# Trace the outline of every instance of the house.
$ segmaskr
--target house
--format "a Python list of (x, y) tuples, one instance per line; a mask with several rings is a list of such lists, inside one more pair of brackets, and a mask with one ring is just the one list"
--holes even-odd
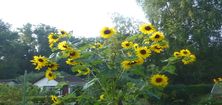
[(33, 85), (37, 86), (43, 90), (43, 89), (46, 90), (50, 90), (55, 89), (55, 88), (59, 83), (60, 82), (64, 82), (68, 84), (66, 85), (65, 85), (59, 90), (57, 92), (59, 96), (65, 95), (72, 92), (73, 91), (73, 87), (76, 86), (84, 84), (84, 80), (78, 77), (74, 76), (66, 76), (62, 78), (60, 77), (61, 78), (57, 78), (54, 80), (48, 80), (47, 78), (43, 77), (42, 77), (37, 80), (33, 82)]
[(214, 84), (212, 89), (211, 92), (211, 96), (214, 98), (218, 99), (222, 99), (222, 88), (221, 84), (215, 83), (217, 84)]

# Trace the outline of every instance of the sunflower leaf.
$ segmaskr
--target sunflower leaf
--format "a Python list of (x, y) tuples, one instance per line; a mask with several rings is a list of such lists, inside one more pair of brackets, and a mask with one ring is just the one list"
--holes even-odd
[(94, 83), (99, 79), (97, 78), (93, 78), (92, 80), (88, 82), (83, 86), (83, 90), (84, 90), (92, 86), (93, 84), (94, 86)]
[(168, 66), (164, 66), (163, 65), (162, 70), (171, 74), (175, 74), (176, 67), (172, 65), (166, 65)]

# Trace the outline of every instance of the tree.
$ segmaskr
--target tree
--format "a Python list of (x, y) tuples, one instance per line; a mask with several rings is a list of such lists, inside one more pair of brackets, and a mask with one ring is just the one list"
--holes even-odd
[(139, 33), (138, 28), (138, 27), (142, 22), (131, 17), (125, 17), (118, 13), (114, 13), (112, 16), (112, 21), (114, 25), (118, 32), (122, 33), (120, 34), (130, 35), (137, 34)]
[(35, 26), (35, 28), (33, 32), (34, 36), (35, 35), (37, 39), (37, 47), (36, 45), (37, 49), (37, 52), (40, 54), (48, 56), (49, 55), (51, 51), (48, 45), (48, 36), (50, 33), (57, 32), (57, 29), (54, 27), (48, 25), (42, 24)]
[(18, 28), (18, 31), (11, 31), (11, 25), (0, 20), (0, 71), (0, 77), (1, 79), (14, 78), (25, 73), (24, 72), (26, 69), (28, 72), (33, 71), (33, 66), (30, 65), (30, 61), (35, 54), (38, 53), (46, 55), (49, 55), (50, 49), (47, 45), (48, 45), (48, 42), (47, 37), (49, 33), (58, 31), (55, 29), (57, 28), (51, 27), (52, 26), (42, 24), (35, 26), (29, 23), (25, 24), (22, 28)]
[(8, 23), (6, 23), (1, 20), (0, 21), (0, 54), (0, 78), (7, 78), (14, 77), (18, 74), (16, 74), (19, 70), (20, 68), (18, 63), (20, 58), (17, 53), (14, 52), (19, 52), (20, 49), (18, 48), (20, 47), (19, 44), (18, 37), (19, 37), (17, 32), (14, 32), (10, 30), (10, 26), (11, 27)]
[(190, 83), (211, 82), (213, 78), (219, 76), (222, 72), (221, 73), (222, 65), (221, 67), (222, 59), (221, 61), (222, 51), (222, 37), (221, 33), (222, 15), (221, 13), (222, 9), (222, 1), (220, 0), (172, 0), (168, 1), (162, 0), (137, 0), (138, 4), (141, 6), (151, 22), (157, 26), (166, 34), (169, 40), (171, 48), (171, 53), (176, 50), (183, 48), (188, 48), (192, 49), (196, 53), (198, 61), (196, 65), (190, 67), (178, 65), (177, 69), (178, 75), (176, 78), (175, 82), (180, 83)]

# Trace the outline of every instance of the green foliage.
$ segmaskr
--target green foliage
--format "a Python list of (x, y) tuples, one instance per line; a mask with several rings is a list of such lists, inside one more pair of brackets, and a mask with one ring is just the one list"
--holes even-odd
[[(152, 100), (160, 100), (163, 94), (162, 92), (165, 86), (168, 85), (168, 80), (167, 76), (163, 75), (166, 79), (166, 83), (163, 87), (159, 86), (155, 86), (150, 80), (152, 75), (157, 74), (162, 74), (167, 73), (168, 75), (175, 74), (175, 66), (173, 66), (176, 62), (174, 61), (178, 59), (173, 59), (163, 54), (159, 54), (152, 51), (150, 46), (153, 44), (160, 43), (167, 46), (167, 41), (165, 40), (158, 42), (150, 41), (150, 43), (145, 43), (149, 38), (149, 36), (144, 34), (137, 34), (130, 36), (125, 36), (118, 32), (117, 34), (108, 39), (104, 39), (96, 38), (95, 40), (87, 39), (83, 39), (80, 41), (73, 41), (68, 38), (63, 36), (63, 34), (59, 34), (59, 41), (52, 43), (60, 46), (54, 48), (53, 52), (48, 59), (56, 59), (57, 63), (58, 62), (65, 64), (59, 61), (68, 61), (71, 57), (69, 53), (71, 51), (79, 50), (81, 53), (81, 57), (71, 59), (77, 64), (70, 64), (71, 68), (70, 68), (77, 76), (81, 76), (85, 77), (86, 83), (82, 86), (78, 92), (76, 91), (66, 96), (59, 98), (60, 101), (64, 104), (73, 102), (82, 105), (115, 104), (125, 104), (129, 105), (142, 104), (152, 102)], [(125, 41), (131, 41), (134, 43), (138, 43), (140, 47), (137, 48), (144, 48), (148, 47), (152, 57), (146, 59), (136, 54), (138, 49), (133, 47), (127, 49), (120, 45)], [(123, 67), (125, 66), (123, 62), (129, 60), (133, 60), (139, 64), (130, 66), (129, 70)], [(97, 42), (101, 42), (103, 47), (97, 48), (93, 45)], [(86, 68), (90, 71), (85, 74), (81, 74)], [(58, 87), (62, 87), (66, 84), (62, 83)], [(61, 46), (64, 42), (69, 44)], [(138, 102), (138, 100), (143, 100), (143, 102)], [(129, 56), (128, 52), (133, 53)], [(138, 61), (135, 60), (138, 59)], [(156, 80), (153, 81), (156, 82)]]
[(46, 25), (43, 24), (35, 26), (29, 23), (25, 24), (23, 27), (18, 29), (18, 31), (11, 31), (11, 26), (7, 23), (6, 23), (1, 20), (0, 21), (0, 56), (0, 78), (3, 79), (11, 79), (16, 77), (22, 74), (23, 74), (26, 69), (28, 72), (33, 71), (33, 67), (31, 66), (29, 61), (30, 61), (35, 53), (38, 52), (45, 55), (49, 55), (50, 50), (48, 46), (44, 46), (48, 44), (47, 35), (51, 32), (56, 32), (56, 28)]
[[(27, 74), (26, 77), (28, 83), (34, 83), (32, 82), (37, 81), (35, 80), (44, 76), (44, 73), (42, 72), (37, 73), (31, 72)], [(16, 80), (16, 81), (21, 83), (21, 81), (22, 83), (24, 79), (24, 75), (21, 75), (17, 77)]]
[[(22, 59), (17, 58), (20, 57), (22, 57), (22, 52), (20, 48), (23, 48), (23, 46), (19, 45), (18, 38), (19, 36), (17, 32), (11, 31), (10, 30), (10, 25), (8, 23), (4, 23), (1, 19), (0, 22), (0, 55), (0, 78), (4, 78), (13, 77), (17, 76), (16, 72), (19, 72), (20, 66), (21, 63), (17, 63)], [(16, 52), (18, 53), (13, 53)], [(8, 66), (9, 65), (11, 66)], [(11, 72), (12, 71), (14, 72)]]
[[(0, 104), (3, 105), (22, 105), (22, 100), (23, 90), (22, 85), (8, 86), (10, 85), (4, 84), (0, 84)], [(28, 87), (26, 91), (27, 92), (26, 96), (28, 99), (27, 104), (30, 105), (37, 105), (35, 104), (39, 103), (39, 105), (42, 105), (44, 103), (46, 104), (52, 101), (49, 100), (51, 100), (48, 94), (48, 96), (47, 96), (46, 92), (42, 91), (37, 87), (29, 85), (28, 86)], [(48, 98), (47, 100), (46, 95)]]
[(222, 103), (221, 98), (217, 98), (211, 97), (208, 95), (204, 96), (201, 97), (199, 102), (197, 103), (191, 104), (194, 105), (221, 105)]
[(190, 85), (184, 85), (180, 84), (182, 85), (172, 85), (166, 88), (163, 96), (162, 99), (161, 103), (165, 105), (183, 105), (181, 104), (186, 105), (190, 105), (192, 104), (197, 105), (198, 102), (202, 101), (204, 101), (200, 99), (204, 97), (202, 96), (205, 96), (209, 94), (213, 86), (211, 85), (213, 84), (206, 84)]
[(21, 98), (22, 94), (22, 88), (19, 88), (6, 85), (2, 84), (0, 84), (0, 104), (7, 105), (15, 105), (21, 103), (22, 97)]
[(193, 65), (189, 67), (179, 65), (181, 64), (176, 65), (177, 69), (177, 76), (174, 80), (174, 83), (181, 83), (191, 84), (203, 82), (208, 83), (212, 82), (212, 78), (217, 77), (222, 73), (221, 71), (222, 67), (221, 65), (222, 61), (221, 59), (222, 53), (221, 33), (222, 15), (221, 13), (222, 9), (222, 0), (172, 0), (168, 1), (162, 0), (137, 0), (138, 3), (143, 9), (150, 21), (152, 23), (159, 27), (160, 30), (164, 32), (168, 36), (166, 36), (169, 40), (170, 48), (169, 53), (165, 54), (172, 54), (173, 51), (183, 48), (188, 48), (192, 50), (197, 56), (197, 62)]
[(50, 105), (51, 103), (51, 98), (48, 96), (30, 96), (29, 99), (29, 103), (31, 103), (27, 105), (43, 105), (41, 104)]

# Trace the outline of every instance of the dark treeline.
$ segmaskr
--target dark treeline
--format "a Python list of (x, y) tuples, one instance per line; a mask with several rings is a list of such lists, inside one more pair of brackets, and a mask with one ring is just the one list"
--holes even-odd
[(189, 49), (194, 52), (197, 57), (197, 61), (193, 64), (188, 66), (180, 64), (177, 65), (177, 74), (174, 79), (174, 83), (190, 84), (201, 83), (212, 83), (212, 79), (218, 77), (222, 77), (222, 1), (220, 0), (160, 0), (137, 0), (138, 4), (142, 7), (145, 13), (151, 22), (167, 35), (170, 42), (170, 50), (169, 54), (172, 54), (173, 51), (185, 48)]
[[(10, 24), (2, 21), (1, 19), (0, 22), (0, 79), (13, 79), (18, 77), (24, 74), (25, 70), (29, 73), (30, 72), (41, 72), (34, 69), (35, 67), (31, 64), (30, 60), (32, 60), (34, 55), (40, 55), (48, 57), (52, 54), (50, 47), (49, 49), (48, 39), (48, 35), (52, 32), (56, 32), (60, 31), (56, 28), (52, 26), (43, 24), (35, 25), (28, 23), (19, 28), (14, 31), (10, 28), (12, 28)], [(77, 38), (73, 37), (71, 37), (70, 41), (75, 43), (83, 41), (87, 43), (89, 41), (94, 41), (94, 38)], [(72, 74), (72, 70), (66, 70), (71, 68), (70, 67), (66, 65), (60, 65), (60, 69), (61, 71), (65, 71)]]
[(28, 23), (23, 26), (23, 27), (19, 28), (15, 31), (11, 31), (11, 25), (0, 20), (0, 79), (11, 79), (19, 76), (23, 74), (26, 69), (29, 73), (35, 71), (33, 65), (32, 67), (30, 60), (34, 57), (32, 56), (37, 54), (40, 55), (49, 56), (51, 50), (48, 46), (48, 42), (47, 35), (52, 32), (56, 32), (57, 30), (56, 28), (45, 24), (33, 25)]

